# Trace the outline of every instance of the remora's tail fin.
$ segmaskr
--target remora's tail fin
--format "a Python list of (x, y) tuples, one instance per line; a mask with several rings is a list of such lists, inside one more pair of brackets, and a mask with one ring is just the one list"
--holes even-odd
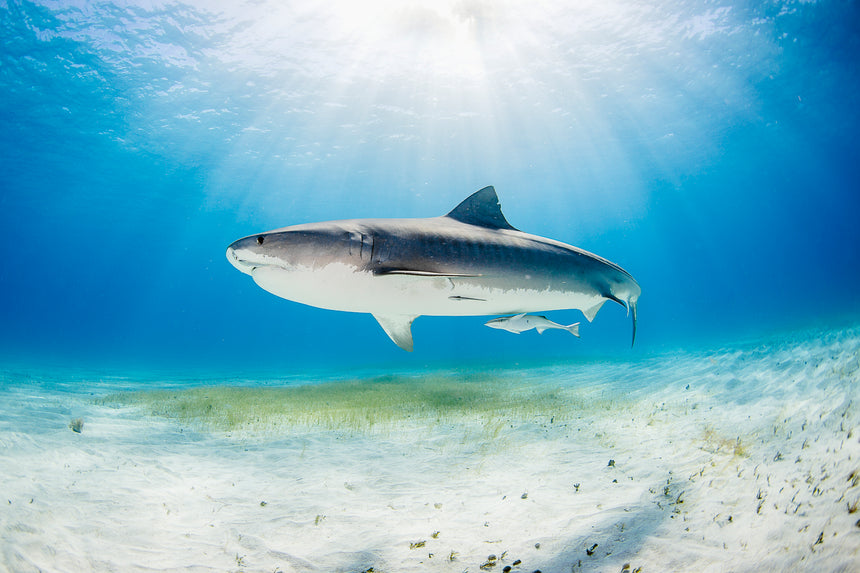
[(580, 337), (579, 330), (580, 323), (579, 322), (563, 327), (573, 335), (577, 337)]

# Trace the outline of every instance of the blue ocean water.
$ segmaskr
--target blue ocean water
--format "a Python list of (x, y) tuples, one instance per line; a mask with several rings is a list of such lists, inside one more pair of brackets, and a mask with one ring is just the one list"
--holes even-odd
[[(118, 2), (0, 0), (0, 258), (0, 353), (6, 363), (73, 365), (129, 371), (133, 368), (285, 373), (305, 368), (409, 367), (457, 363), (504, 363), (620, 356), (626, 359), (666, 349), (725, 344), (778, 330), (854, 322), (860, 310), (860, 153), (858, 147), (860, 72), (860, 7), (849, 0), (741, 2), (385, 2)], [(494, 184), (509, 222), (524, 231), (565, 241), (608, 258), (628, 270), (642, 286), (636, 348), (629, 350), (630, 324), (621, 307), (607, 305), (577, 340), (562, 332), (512, 334), (483, 327), (484, 318), (419, 317), (413, 328), (417, 350), (408, 355), (392, 344), (372, 318), (305, 307), (268, 295), (226, 262), (225, 248), (238, 237), (301, 222), (363, 217), (424, 217), (444, 214), (473, 191)], [(583, 318), (577, 310), (549, 315), (565, 324)]]

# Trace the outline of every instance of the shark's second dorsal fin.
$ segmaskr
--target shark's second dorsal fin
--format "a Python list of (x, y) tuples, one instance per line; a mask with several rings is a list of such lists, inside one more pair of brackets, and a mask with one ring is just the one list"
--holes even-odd
[(517, 230), (509, 224), (502, 213), (499, 200), (493, 186), (488, 186), (474, 193), (447, 214), (447, 217), (463, 223), (495, 229), (504, 229)]

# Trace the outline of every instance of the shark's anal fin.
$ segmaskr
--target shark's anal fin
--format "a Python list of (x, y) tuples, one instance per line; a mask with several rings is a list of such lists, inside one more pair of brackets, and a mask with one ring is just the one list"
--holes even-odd
[(417, 316), (399, 315), (381, 315), (373, 314), (374, 317), (394, 343), (407, 352), (413, 352), (413, 340), (411, 330), (412, 323)]

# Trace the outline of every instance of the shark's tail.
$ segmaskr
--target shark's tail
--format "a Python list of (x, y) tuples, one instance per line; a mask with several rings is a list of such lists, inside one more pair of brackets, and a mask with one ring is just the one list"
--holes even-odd
[(632, 315), (632, 333), (631, 348), (634, 345), (636, 336), (637, 322), (637, 308), (638, 298), (634, 298), (630, 300), (625, 300), (611, 294), (606, 297), (624, 306), (627, 309), (628, 315)]
[(637, 300), (633, 300), (633, 301), (629, 303), (630, 314), (632, 315), (632, 332), (631, 349), (635, 343), (637, 324)]

